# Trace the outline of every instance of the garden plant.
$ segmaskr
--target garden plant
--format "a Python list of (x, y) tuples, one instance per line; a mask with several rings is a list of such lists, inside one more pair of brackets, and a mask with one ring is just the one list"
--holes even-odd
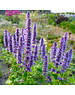
[(42, 37), (39, 44), (36, 42), (37, 32), (37, 26), (35, 22), (32, 31), (31, 25), (30, 12), (27, 12), (26, 24), (25, 28), (22, 28), (21, 32), (18, 27), (16, 30), (16, 32), (11, 35), (10, 31), (9, 34), (5, 28), (4, 33), (4, 45), (5, 47), (2, 52), (2, 53), (6, 54), (3, 57), (8, 64), (12, 64), (11, 65), (10, 69), (11, 73), (9, 77), (5, 83), (5, 84), (12, 85), (68, 85), (75, 84), (75, 80), (74, 76), (70, 76), (72, 72), (72, 70), (70, 68), (74, 65), (71, 63), (72, 57), (72, 51), (71, 47), (68, 51), (67, 49), (68, 33), (66, 32), (64, 36), (60, 39), (60, 43), (59, 44), (55, 41), (50, 49), (50, 51), (49, 55), (46, 49), (46, 45), (44, 41), (44, 38)]
[(5, 19), (12, 22), (14, 24), (15, 23), (19, 24), (19, 17), (18, 16), (21, 12), (22, 11), (14, 10), (9, 10), (11, 11), (7, 10), (6, 9), (5, 15)]

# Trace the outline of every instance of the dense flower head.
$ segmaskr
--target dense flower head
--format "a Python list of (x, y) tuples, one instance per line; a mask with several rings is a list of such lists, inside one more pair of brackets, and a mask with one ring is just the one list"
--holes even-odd
[(44, 58), (46, 54), (45, 44), (44, 43), (41, 50), (42, 52), (41, 53), (41, 57)]
[(32, 61), (32, 59), (29, 54), (26, 54), (25, 57), (23, 66), (24, 64), (25, 68), (25, 71), (31, 71), (31, 67), (33, 63), (31, 63)]
[(19, 45), (19, 29), (17, 27), (16, 32), (16, 42), (18, 48)]
[(17, 64), (22, 63), (22, 57), (21, 46), (18, 46), (17, 53)]
[(14, 32), (13, 37), (13, 53), (16, 53), (17, 48), (16, 45), (16, 36)]
[(41, 47), (44, 43), (44, 39), (42, 37), (41, 39), (40, 45)]
[(25, 43), (25, 37), (24, 28), (22, 28), (21, 32), (21, 36), (23, 39), (23, 51), (24, 53)]
[(33, 61), (33, 55), (31, 55), (30, 58), (29, 64), (31, 68), (34, 62)]
[(27, 12), (27, 19), (30, 18), (30, 12)]
[(22, 48), (23, 46), (23, 40), (22, 35), (20, 38), (19, 44)]
[(66, 31), (65, 35), (64, 40), (65, 38), (65, 42), (67, 42), (68, 34)]
[(27, 30), (28, 34), (27, 32), (26, 43), (26, 50), (29, 50), (31, 53), (31, 32), (28, 31), (30, 30)]
[(30, 20), (29, 16), (30, 18), (29, 13), (27, 13), (27, 19), (25, 33), (26, 31), (26, 50), (28, 51), (29, 49), (31, 55), (31, 18)]
[(38, 46), (36, 45), (34, 49), (34, 61), (37, 61), (38, 55), (37, 57), (38, 51)]
[(62, 37), (60, 41), (60, 46), (62, 46), (63, 48), (64, 42), (64, 37)]
[(29, 17), (27, 20), (26, 28), (25, 32), (26, 30), (26, 50), (29, 50), (31, 55), (31, 19)]
[(26, 28), (29, 29), (30, 32), (31, 26), (31, 20), (32, 19), (28, 18), (26, 24)]
[(21, 35), (20, 39), (19, 44), (21, 47), (21, 51), (23, 54), (24, 50), (23, 41), (23, 37)]
[(60, 46), (56, 57), (56, 61), (59, 62), (61, 61), (62, 53), (62, 48), (61, 50), (62, 46)]
[(10, 34), (8, 41), (8, 46), (9, 52), (13, 52), (12, 40), (12, 36)]
[(8, 45), (8, 41), (7, 30), (5, 28), (4, 35), (4, 44), (6, 48)]
[(36, 44), (36, 23), (34, 23), (33, 32), (33, 36), (32, 43), (35, 44)]
[(63, 69), (66, 69), (68, 65), (69, 54), (70, 53), (66, 52), (64, 57), (62, 65), (61, 65)]
[(68, 65), (69, 67), (72, 59), (72, 49), (70, 49), (69, 52), (69, 57), (68, 61)]
[(46, 54), (44, 59), (43, 66), (43, 75), (47, 75), (47, 70), (48, 64), (47, 60), (48, 62), (48, 58)]
[(57, 50), (57, 42), (55, 41), (51, 48), (51, 51), (50, 58), (52, 62), (54, 58), (55, 58)]
[(56, 58), (57, 63), (58, 62), (61, 62), (62, 54), (64, 42), (64, 38), (62, 37), (60, 41), (60, 45), (58, 51)]

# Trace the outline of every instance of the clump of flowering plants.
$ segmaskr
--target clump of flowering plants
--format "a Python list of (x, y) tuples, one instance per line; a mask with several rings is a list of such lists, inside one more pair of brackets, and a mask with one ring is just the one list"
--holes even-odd
[(61, 38), (59, 48), (57, 48), (57, 42), (54, 42), (54, 43), (51, 48), (50, 57), (48, 54), (47, 56), (46, 46), (45, 48), (44, 38), (41, 38), (40, 45), (37, 45), (36, 40), (37, 33), (36, 32), (36, 23), (34, 23), (33, 31), (31, 31), (31, 22), (30, 15), (29, 11), (27, 14), (27, 18), (26, 27), (24, 29), (22, 28), (21, 34), (19, 29), (16, 29), (16, 33), (12, 35), (14, 36), (12, 37), (10, 33), (8, 35), (6, 30), (5, 29), (4, 36), (4, 43), (6, 48), (6, 52), (8, 51), (10, 55), (12, 52), (13, 56), (12, 65), (10, 71), (11, 69), (11, 73), (8, 79), (5, 83), (6, 84), (17, 85), (15, 84), (24, 85), (37, 85), (41, 84), (43, 85), (47, 85), (51, 84), (51, 85), (68, 84), (73, 84), (75, 82), (74, 77), (71, 77), (70, 79), (69, 74), (71, 73), (70, 69), (69, 69), (71, 65), (70, 65), (72, 58), (72, 50), (71, 48), (68, 52), (66, 49), (67, 42), (67, 38), (68, 34), (66, 32), (64, 36), (64, 37)]
[(12, 22), (13, 23), (17, 23), (18, 25), (19, 21), (18, 15), (20, 15), (21, 11), (15, 10), (14, 10), (6, 10), (5, 15), (5, 19)]

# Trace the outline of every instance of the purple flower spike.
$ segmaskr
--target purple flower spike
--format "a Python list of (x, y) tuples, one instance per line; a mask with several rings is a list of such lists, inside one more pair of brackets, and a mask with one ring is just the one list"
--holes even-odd
[(21, 46), (18, 46), (17, 53), (17, 64), (22, 63), (22, 57)]
[(69, 67), (72, 59), (72, 49), (69, 50), (69, 56), (68, 65)]
[(33, 35), (32, 44), (36, 44), (36, 23), (34, 23), (33, 31)]
[(67, 43), (68, 33), (66, 31), (65, 36), (64, 38), (66, 43)]
[(19, 44), (22, 48), (23, 44), (23, 39), (24, 38), (20, 37), (20, 42)]
[(45, 75), (46, 77), (47, 73), (48, 61), (47, 63), (48, 59), (46, 55), (45, 56), (43, 64), (43, 75)]
[(61, 44), (63, 48), (64, 41), (64, 37), (62, 37), (60, 41), (60, 46)]
[(24, 49), (23, 51), (23, 37), (20, 37), (20, 41), (19, 44), (21, 47), (21, 51), (23, 54)]
[(19, 45), (19, 29), (17, 27), (16, 34), (16, 42), (18, 48)]
[(30, 63), (29, 61), (30, 66), (31, 68), (34, 62), (33, 61), (33, 55), (31, 55), (30, 58)]
[(29, 18), (27, 19), (26, 28), (29, 29), (30, 32), (31, 26), (31, 19)]
[(4, 35), (4, 43), (5, 47), (8, 47), (8, 41), (7, 30), (5, 28)]
[(31, 72), (31, 68), (33, 64), (33, 54), (32, 56), (31, 54), (30, 59), (28, 63), (26, 67), (25, 65), (27, 71)]
[(26, 30), (26, 50), (29, 50), (31, 55), (31, 19), (29, 18), (27, 19)]
[(60, 44), (59, 49), (57, 54), (56, 59), (57, 62), (61, 62), (62, 54), (64, 41), (64, 40), (63, 36), (60, 41)]
[(44, 42), (44, 40), (45, 39), (41, 38), (40, 46), (43, 46)]
[(38, 51), (38, 46), (36, 45), (34, 49), (34, 61), (37, 61), (37, 57)]
[(30, 18), (30, 12), (27, 12), (27, 19)]
[(30, 55), (31, 53), (31, 32), (28, 30), (27, 29), (28, 35), (27, 33), (26, 44), (26, 50), (30, 51)]
[(16, 46), (16, 36), (17, 35), (13, 34), (13, 53), (16, 54), (17, 47)]
[(63, 62), (61, 66), (63, 69), (66, 69), (68, 65), (69, 53), (67, 51), (64, 57)]
[(23, 40), (22, 44), (23, 42), (23, 48), (22, 46), (23, 50), (23, 54), (25, 51), (24, 52), (25, 44), (25, 38), (24, 29), (22, 28), (21, 32), (21, 36)]
[(54, 58), (55, 58), (57, 50), (57, 42), (53, 42), (55, 43), (52, 45), (50, 58), (51, 60), (52, 62)]
[(46, 54), (45, 44), (44, 43), (41, 50), (42, 52), (41, 53), (41, 57), (44, 58)]
[[(31, 57), (26, 57), (25, 61), (27, 62), (24, 64), (26, 68), (25, 67), (25, 71), (27, 71), (31, 72), (31, 68), (34, 62), (33, 61), (33, 55), (29, 56)], [(28, 64), (27, 65), (27, 63), (28, 63)]]
[(12, 41), (12, 36), (10, 34), (8, 41), (8, 46), (9, 52), (13, 52)]
[(56, 61), (59, 62), (61, 61), (61, 57), (62, 53), (61, 52), (61, 48), (59, 48), (58, 53), (56, 57)]

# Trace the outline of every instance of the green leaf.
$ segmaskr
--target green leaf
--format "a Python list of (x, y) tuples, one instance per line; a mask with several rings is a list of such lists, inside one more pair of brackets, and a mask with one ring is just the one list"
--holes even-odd
[(25, 80), (26, 82), (27, 76), (27, 71), (26, 71), (23, 76), (23, 77)]
[(38, 71), (42, 73), (42, 69), (38, 68), (37, 67), (37, 71)]
[(65, 80), (60, 81), (68, 84), (70, 83)]
[(52, 82), (48, 82), (51, 84), (52, 86)]
[(73, 75), (72, 77), (69, 77), (68, 79), (70, 83), (74, 83), (75, 80)]
[(31, 68), (32, 72), (34, 72), (34, 68), (35, 66), (34, 64)]
[(5, 83), (6, 84), (10, 85), (12, 82), (9, 78)]
[(19, 78), (17, 78), (13, 81), (16, 82), (20, 81), (19, 80)]
[(52, 74), (55, 79), (57, 79), (58, 76), (56, 74)]
[(39, 79), (39, 81), (43, 83), (43, 79)]

